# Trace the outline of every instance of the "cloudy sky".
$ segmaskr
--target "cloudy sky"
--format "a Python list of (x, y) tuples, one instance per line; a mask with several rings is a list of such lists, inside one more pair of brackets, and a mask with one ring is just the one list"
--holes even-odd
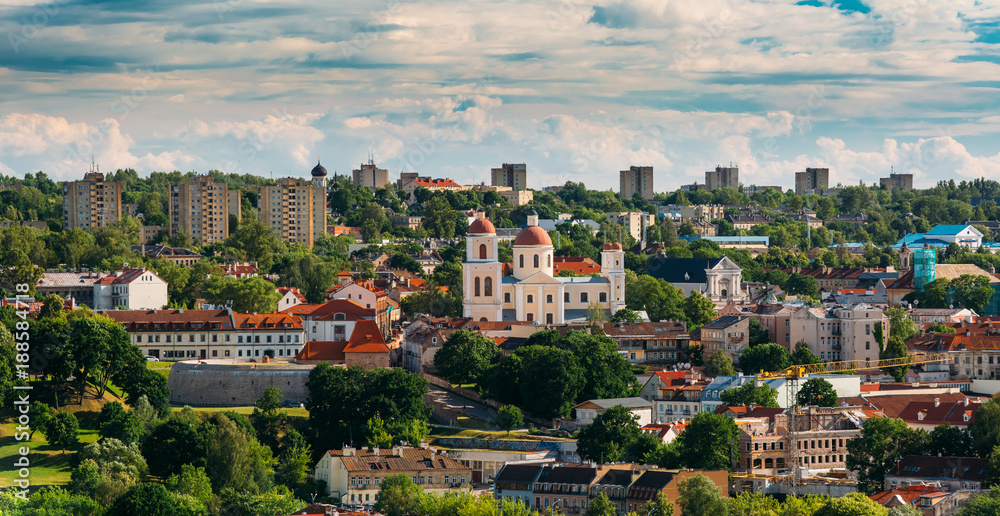
[(371, 155), (395, 177), (402, 169), (469, 183), (489, 180), (489, 169), (504, 162), (527, 162), (529, 188), (582, 180), (591, 188), (618, 188), (618, 171), (631, 165), (654, 165), (657, 191), (704, 178), (704, 171), (721, 164), (739, 164), (743, 184), (793, 186), (793, 173), (809, 166), (830, 166), (833, 183), (872, 182), (891, 169), (914, 172), (917, 187), (952, 178), (1000, 177), (1000, 0), (531, 0), (325, 1), (55, 0), (0, 0), (0, 173), (20, 175), (40, 169), (59, 179), (82, 177), (93, 155), (102, 170), (131, 167), (141, 172), (219, 170), (275, 176), (306, 176), (319, 155), (328, 170), (348, 173)]

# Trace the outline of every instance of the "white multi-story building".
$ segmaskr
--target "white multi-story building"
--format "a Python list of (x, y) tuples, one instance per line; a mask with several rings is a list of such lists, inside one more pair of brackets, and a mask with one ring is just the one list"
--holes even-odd
[(153, 309), (160, 309), (168, 304), (167, 283), (150, 270), (143, 268), (119, 270), (114, 274), (103, 277), (93, 283), (93, 306), (95, 310), (110, 310), (120, 307), (126, 310)]

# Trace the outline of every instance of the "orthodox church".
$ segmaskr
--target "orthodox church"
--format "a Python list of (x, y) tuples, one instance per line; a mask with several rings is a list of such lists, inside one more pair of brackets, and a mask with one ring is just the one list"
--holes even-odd
[(481, 209), (467, 231), (467, 257), (463, 266), (463, 298), (464, 316), (483, 321), (537, 321), (544, 324), (555, 324), (586, 320), (589, 306), (596, 302), (610, 313), (625, 307), (625, 282), (624, 251), (620, 243), (606, 243), (601, 253), (601, 272), (599, 277), (555, 277), (553, 273), (553, 244), (547, 232), (538, 226), (538, 215), (532, 210), (528, 215), (527, 226), (518, 233), (513, 242), (513, 264), (511, 276), (503, 276), (503, 264), (498, 257), (498, 237), (494, 226)]

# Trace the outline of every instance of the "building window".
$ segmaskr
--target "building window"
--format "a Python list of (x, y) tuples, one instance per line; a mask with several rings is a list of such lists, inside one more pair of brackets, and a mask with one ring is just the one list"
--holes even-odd
[(580, 295), (580, 301), (581, 303), (585, 303), (589, 302), (589, 294), (586, 292), (581, 292)]
[(546, 297), (546, 303), (548, 303), (550, 304), (554, 302), (553, 299), (553, 295), (551, 294), (547, 294)]
[(526, 319), (528, 322), (532, 322), (534, 320), (533, 315), (533, 313), (527, 313), (526, 315)]
[(481, 291), (480, 287), (481, 285), (480, 276), (479, 278), (478, 276), (474, 278), (474, 296), (476, 297), (480, 297), (481, 295)]
[(511, 304), (511, 293), (507, 292), (505, 293), (504, 294), (504, 302), (509, 304), (510, 302)]
[(519, 268), (524, 268), (524, 255), (522, 254), (523, 255), (519, 255)]
[(526, 303), (528, 304), (532, 304), (533, 302), (533, 295), (529, 294), (526, 297)]
[(479, 258), (483, 260), (487, 259), (487, 247), (485, 244), (481, 244), (479, 248)]
[(567, 292), (565, 293), (564, 294), (564, 302), (567, 303), (571, 302), (570, 292)]
[(601, 303), (607, 302), (607, 294), (604, 292), (600, 292), (599, 295), (599, 302), (603, 302)]
[(486, 297), (492, 297), (493, 293), (493, 284), (492, 277), (486, 277), (484, 281), (484, 292)]
[(538, 268), (540, 267), (539, 260), (539, 255), (537, 254), (536, 253), (533, 257), (533, 266), (534, 268)]

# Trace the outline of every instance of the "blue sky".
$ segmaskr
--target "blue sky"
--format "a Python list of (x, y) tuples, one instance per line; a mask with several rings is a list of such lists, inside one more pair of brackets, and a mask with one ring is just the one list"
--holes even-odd
[(531, 188), (582, 180), (591, 188), (618, 189), (618, 171), (631, 165), (653, 165), (658, 192), (704, 178), (703, 172), (719, 164), (739, 164), (743, 184), (792, 186), (793, 173), (814, 166), (830, 166), (833, 183), (871, 182), (892, 170), (914, 172), (916, 185), (926, 187), (940, 180), (1000, 176), (1000, 0), (873, 0), (729, 1), (725, 0), (387, 1), (356, 2), (219, 0), (55, 1), (0, 0), (0, 173), (19, 175), (41, 169), (59, 180), (80, 177), (88, 168), (91, 154), (103, 170), (132, 167), (144, 174), (154, 170), (219, 170), (275, 176), (306, 176), (319, 155), (327, 169), (348, 173), (371, 154), (395, 176), (403, 169), (468, 183), (489, 181), (489, 169), (505, 162), (526, 162)]

